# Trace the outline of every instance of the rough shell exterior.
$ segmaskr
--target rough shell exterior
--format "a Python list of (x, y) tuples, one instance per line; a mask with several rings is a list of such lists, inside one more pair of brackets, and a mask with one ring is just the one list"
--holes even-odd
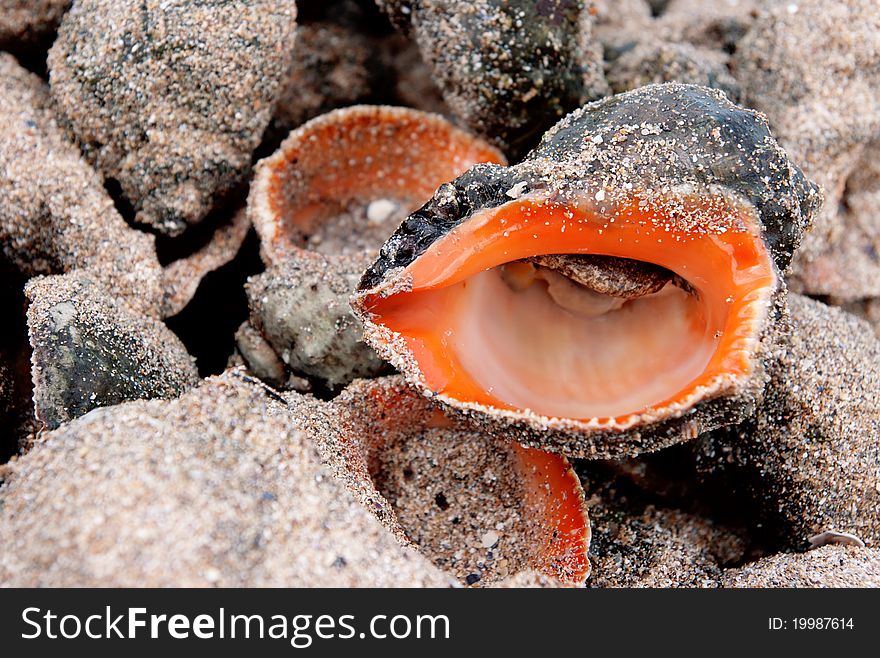
[(321, 379), (331, 388), (336, 388), (360, 377), (374, 376), (388, 369), (371, 348), (362, 341), (363, 325), (351, 312), (348, 299), (357, 284), (359, 268), (348, 261), (341, 261), (316, 256), (295, 259), (270, 268), (264, 273), (250, 279), (247, 286), (252, 325), (266, 340), (287, 367), (297, 372)]
[(812, 536), (827, 531), (845, 532), (857, 536), (868, 546), (877, 547), (880, 542), (880, 392), (880, 343), (866, 323), (840, 310), (795, 294), (789, 298), (790, 318), (781, 322), (773, 356), (766, 364), (770, 380), (755, 416), (741, 425), (704, 438), (700, 446), (702, 469), (722, 474), (734, 485), (748, 488), (761, 507), (767, 522), (778, 529), (776, 539), (783, 548), (804, 549)]
[(53, 114), (48, 89), (37, 77), (21, 68), (11, 56), (0, 53), (0, 217), (0, 251), (25, 276), (59, 273), (76, 268), (87, 269), (104, 283), (113, 295), (124, 298), (150, 315), (158, 316), (162, 305), (162, 271), (155, 254), (153, 237), (130, 228), (116, 210), (99, 177), (83, 159), (58, 126)]
[(175, 235), (207, 214), (215, 197), (235, 187), (249, 171), (252, 153), (270, 119), (292, 57), (296, 9), (294, 3), (278, 0), (185, 2), (181, 0), (82, 0), (66, 15), (49, 56), (50, 78), (53, 98), (84, 153), (107, 178), (115, 179), (137, 213), (136, 220)]
[[(603, 75), (601, 49), (592, 36), (593, 17), (583, 0), (553, 0), (537, 3), (530, 0), (420, 0), (408, 6), (413, 36), (454, 114), (476, 132), (491, 139), (512, 154), (522, 153), (532, 145), (539, 134), (565, 113), (584, 102), (604, 96), (609, 91)], [(394, 16), (403, 16), (399, 6)]]
[[(557, 201), (593, 197), (601, 189), (612, 214), (616, 202), (635, 194), (664, 211), (685, 230), (712, 230), (701, 216), (689, 216), (678, 207), (676, 192), (709, 194), (712, 198), (732, 194), (755, 208), (766, 242), (779, 270), (786, 268), (821, 196), (773, 140), (761, 115), (734, 106), (719, 92), (689, 85), (669, 84), (651, 86), (593, 103), (567, 117), (546, 134), (538, 148), (522, 163), (513, 167), (478, 166), (440, 189), (430, 202), (406, 219), (383, 248), (378, 259), (364, 275), (354, 302), (356, 310), (366, 295), (394, 289), (400, 270), (424, 253), (431, 244), (481, 209), (495, 207), (518, 195), (537, 194)], [(629, 431), (592, 429), (574, 444), (566, 436), (584, 429), (575, 421), (552, 419), (534, 414), (507, 412), (445, 400), (490, 431), (503, 432), (531, 445), (580, 457), (609, 457), (655, 450), (694, 437), (713, 428), (740, 422), (750, 416), (765, 380), (760, 364), (768, 347), (766, 341), (754, 343), (756, 370), (753, 377), (719, 397), (710, 397), (689, 408), (671, 408), (659, 418), (645, 418)], [(422, 380), (417, 366), (402, 347), (365, 316), (366, 339), (418, 386)]]
[(821, 195), (775, 142), (762, 115), (733, 105), (722, 93), (698, 86), (671, 83), (646, 87), (592, 103), (566, 117), (544, 136), (539, 146), (520, 164), (509, 168), (487, 165), (477, 166), (454, 181), (441, 187), (431, 201), (408, 217), (383, 247), (379, 258), (363, 276), (360, 291), (373, 288), (424, 253), (431, 244), (481, 209), (496, 207), (512, 199), (509, 193), (517, 186), (516, 198), (537, 192), (562, 200), (603, 189), (608, 206), (637, 192), (648, 204), (668, 204), (667, 197), (679, 190), (695, 193), (731, 192), (754, 206), (762, 223), (765, 240), (781, 271), (788, 265), (814, 210), (821, 204)]
[(312, 444), (293, 425), (286, 406), (261, 386), (232, 373), (211, 379), (176, 401), (135, 402), (95, 411), (44, 437), (28, 454), (13, 463), (0, 494), (0, 582), (12, 586), (170, 586), (287, 587), (448, 586), (454, 583), (414, 551), (400, 545), (322, 466)]
[[(801, 0), (795, 4), (771, 2), (738, 47), (734, 61), (746, 104), (765, 113), (780, 143), (814, 181), (822, 186), (828, 201), (816, 216), (814, 229), (807, 236), (794, 268), (793, 289), (811, 294), (833, 295), (847, 300), (880, 295), (880, 258), (876, 255), (880, 239), (878, 216), (880, 184), (878, 146), (880, 142), (880, 5), (874, 0), (842, 0), (831, 3), (820, 0)], [(856, 198), (851, 206), (849, 196), (859, 197), (867, 193), (869, 198)]]
[(122, 300), (117, 300), (87, 273), (75, 271), (64, 275), (32, 279), (27, 285), (26, 293), (30, 301), (28, 312), (28, 331), (32, 350), (32, 369), (35, 415), (47, 428), (52, 429), (97, 407), (110, 406), (130, 400), (160, 397), (169, 398), (176, 397), (199, 381), (193, 360), (177, 337), (160, 321), (139, 314)]

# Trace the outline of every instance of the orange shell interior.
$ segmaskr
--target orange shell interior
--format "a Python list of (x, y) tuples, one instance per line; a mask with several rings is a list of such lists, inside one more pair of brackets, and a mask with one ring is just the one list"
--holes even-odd
[[(682, 222), (635, 198), (617, 208), (612, 218), (588, 207), (525, 199), (478, 213), (432, 245), (400, 274), (411, 281), (411, 290), (384, 296), (379, 291), (366, 295), (362, 302), (373, 323), (383, 325), (403, 338), (427, 389), (459, 402), (609, 426), (630, 426), (641, 416), (675, 406), (683, 410), (751, 372), (754, 347), (776, 279), (774, 266), (763, 242), (752, 208), (691, 197), (681, 201), (690, 217), (701, 217), (706, 221)], [(660, 293), (628, 301), (620, 308), (586, 318), (556, 305), (544, 289), (534, 285), (524, 292), (513, 292), (501, 281), (500, 265), (541, 254), (598, 254), (650, 262), (671, 270), (690, 283), (692, 293), (669, 285)]]
[[(590, 575), (591, 567), (588, 554), (591, 536), (591, 532), (587, 506), (579, 479), (565, 457), (510, 442), (515, 468), (523, 486), (523, 511), (531, 527), (531, 538), (535, 543), (534, 552), (529, 561), (532, 568), (566, 584), (582, 585)], [(376, 388), (370, 392), (375, 418), (368, 421), (369, 431), (359, 435), (365, 463), (371, 461), (370, 453), (381, 449), (389, 433), (383, 424), (389, 422), (399, 422), (397, 412), (408, 407), (407, 396), (417, 395), (409, 391), (393, 392)], [(455, 428), (457, 423), (437, 408), (412, 418), (406, 428), (417, 433), (424, 428)], [(367, 467), (362, 466), (362, 477), (369, 478)], [(400, 426), (391, 431), (401, 431)]]
[(477, 163), (504, 163), (504, 156), (491, 145), (456, 127), (441, 117), (411, 109), (376, 106), (355, 106), (328, 113), (305, 124), (290, 135), (276, 155), (267, 161), (269, 179), (265, 194), (269, 210), (276, 224), (272, 233), (273, 247), (303, 247), (303, 235), (310, 233), (319, 222), (329, 221), (357, 204), (366, 207), (372, 200), (391, 199), (409, 212), (419, 207), (442, 183), (453, 179)]

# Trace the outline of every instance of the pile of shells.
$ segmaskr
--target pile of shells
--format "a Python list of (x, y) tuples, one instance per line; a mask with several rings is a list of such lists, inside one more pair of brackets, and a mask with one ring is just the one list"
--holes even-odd
[(0, 433), (0, 586), (836, 587), (880, 586), (880, 6), (873, 0), (667, 0), (380, 0), (187, 2), (183, 0), (0, 0)]

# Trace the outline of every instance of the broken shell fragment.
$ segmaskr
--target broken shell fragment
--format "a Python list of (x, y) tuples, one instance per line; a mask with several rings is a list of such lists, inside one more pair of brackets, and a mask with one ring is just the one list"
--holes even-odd
[(856, 546), (861, 548), (865, 548), (865, 543), (858, 537), (850, 533), (831, 531), (825, 531), (809, 538), (809, 545), (812, 550), (826, 545), (843, 545)]
[(259, 162), (248, 202), (248, 212), (261, 239), (261, 253), (267, 265), (277, 264), (292, 255), (301, 255), (305, 251), (331, 256), (374, 254), (403, 218), (431, 197), (441, 183), (453, 179), (474, 164), (483, 162), (502, 163), (504, 158), (497, 150), (438, 116), (406, 108), (362, 105), (329, 112), (310, 121), (291, 133), (275, 154)]
[(249, 287), (252, 324), (259, 329), (288, 366), (296, 372), (322, 379), (333, 389), (357, 378), (378, 375), (387, 367), (362, 340), (362, 326), (349, 307), (349, 296), (354, 292), (360, 274), (404, 216), (429, 199), (440, 184), (455, 177), (477, 162), (503, 162), (503, 156), (488, 144), (459, 129), (441, 117), (409, 109), (372, 106), (356, 106), (324, 114), (293, 131), (274, 155), (259, 164), (248, 202), (248, 212), (261, 239), (261, 253), (269, 271), (251, 280)]
[(207, 243), (196, 251), (169, 264), (162, 272), (163, 300), (161, 317), (166, 318), (174, 316), (185, 308), (195, 295), (200, 284), (206, 275), (226, 265), (235, 258), (241, 249), (251, 227), (249, 219), (244, 209), (240, 208), (233, 215), (229, 222), (217, 227), (212, 233)]
[[(291, 371), (320, 379), (331, 389), (336, 389), (356, 378), (374, 376), (388, 370), (387, 366), (362, 339), (363, 327), (351, 312), (348, 300), (359, 279), (348, 260), (316, 258), (295, 258), (250, 278), (246, 286), (250, 310), (251, 324)], [(248, 348), (248, 337), (241, 336), (245, 341), (238, 341), (239, 349), (246, 358), (253, 351)], [(272, 379), (276, 384), (280, 378), (276, 372)]]
[(175, 397), (197, 383), (198, 375), (193, 360), (177, 337), (161, 322), (138, 313), (123, 300), (115, 299), (89, 273), (74, 271), (63, 275), (31, 279), (24, 290), (31, 303), (27, 312), (29, 337), (32, 348), (32, 373), (34, 388), (34, 410), (37, 420), (52, 429), (97, 407), (112, 406), (128, 400)]
[(518, 445), (509, 441), (497, 441), (443, 415), (433, 404), (413, 391), (400, 377), (355, 381), (330, 403), (301, 401), (311, 409), (300, 415), (332, 470), (397, 534), (414, 543), (442, 569), (455, 573), (466, 585), (490, 585), (523, 570), (533, 569), (571, 586), (583, 584), (589, 574), (589, 523), (580, 483), (565, 458)]
[(269, 121), (292, 57), (296, 10), (294, 2), (271, 0), (191, 3), (159, 0), (79, 0), (65, 16), (48, 58), (52, 96), (60, 113), (85, 155), (108, 178), (118, 181), (123, 194), (136, 211), (136, 220), (174, 236), (206, 216), (216, 198), (234, 189), (250, 171), (253, 154)]
[[(491, 430), (534, 446), (575, 456), (610, 457), (656, 449), (691, 438), (713, 427), (739, 422), (750, 413), (763, 384), (760, 351), (770, 305), (779, 289), (779, 273), (788, 263), (820, 195), (775, 143), (761, 115), (736, 107), (718, 92), (689, 85), (653, 85), (586, 106), (560, 122), (524, 162), (509, 168), (481, 164), (440, 189), (431, 201), (404, 221), (364, 276), (352, 305), (365, 324), (365, 339), (423, 392)], [(531, 280), (519, 261), (560, 254), (599, 256), (645, 263), (670, 274), (661, 290), (630, 299), (598, 292), (559, 271)]]

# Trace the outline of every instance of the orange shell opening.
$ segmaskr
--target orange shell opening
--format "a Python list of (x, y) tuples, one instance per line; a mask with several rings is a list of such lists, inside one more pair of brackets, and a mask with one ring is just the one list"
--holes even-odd
[[(310, 121), (291, 133), (275, 154), (262, 163), (255, 181), (252, 202), (256, 208), (254, 220), (268, 256), (305, 248), (307, 237), (324, 225), (356, 209), (363, 211), (374, 201), (391, 202), (399, 208), (403, 217), (423, 204), (441, 184), (456, 177), (477, 163), (504, 163), (504, 156), (491, 145), (454, 126), (440, 116), (405, 108), (378, 106), (356, 106), (330, 112)], [(387, 232), (380, 234), (374, 246), (377, 250), (400, 221), (388, 225)]]
[[(529, 529), (527, 539), (533, 542), (527, 566), (569, 585), (583, 585), (590, 574), (591, 566), (588, 555), (591, 537), (588, 509), (580, 482), (566, 457), (522, 446), (513, 442), (498, 443), (501, 453), (509, 447), (514, 469), (523, 486), (522, 512)], [(422, 412), (401, 415), (402, 410), (412, 409), (411, 398), (418, 395), (407, 388), (396, 391), (376, 386), (372, 388), (365, 382), (370, 397), (372, 418), (366, 421), (367, 430), (357, 436), (365, 465), (375, 460), (376, 453), (384, 450), (389, 436), (407, 431), (417, 434), (429, 428), (454, 429), (461, 426), (425, 400)], [(369, 479), (368, 467), (361, 467), (361, 477)], [(438, 456), (444, 454), (445, 446), (437, 445)], [(477, 481), (482, 474), (474, 472)]]
[[(384, 296), (380, 290), (367, 294), (362, 301), (372, 323), (386, 327), (403, 339), (425, 387), (458, 403), (574, 420), (596, 426), (622, 429), (672, 408), (683, 411), (700, 400), (718, 394), (752, 372), (755, 345), (776, 280), (773, 262), (762, 240), (753, 209), (724, 200), (689, 197), (678, 202), (685, 215), (704, 219), (696, 224), (667, 217), (660, 208), (634, 199), (617, 209), (612, 218), (587, 207), (525, 199), (480, 212), (436, 242), (400, 274), (411, 282), (411, 289)], [(501, 265), (541, 254), (598, 254), (650, 262), (670, 270), (690, 283), (691, 293), (669, 284), (658, 293), (610, 305), (592, 314), (561, 307), (543, 284), (534, 284), (519, 292), (505, 285)]]

